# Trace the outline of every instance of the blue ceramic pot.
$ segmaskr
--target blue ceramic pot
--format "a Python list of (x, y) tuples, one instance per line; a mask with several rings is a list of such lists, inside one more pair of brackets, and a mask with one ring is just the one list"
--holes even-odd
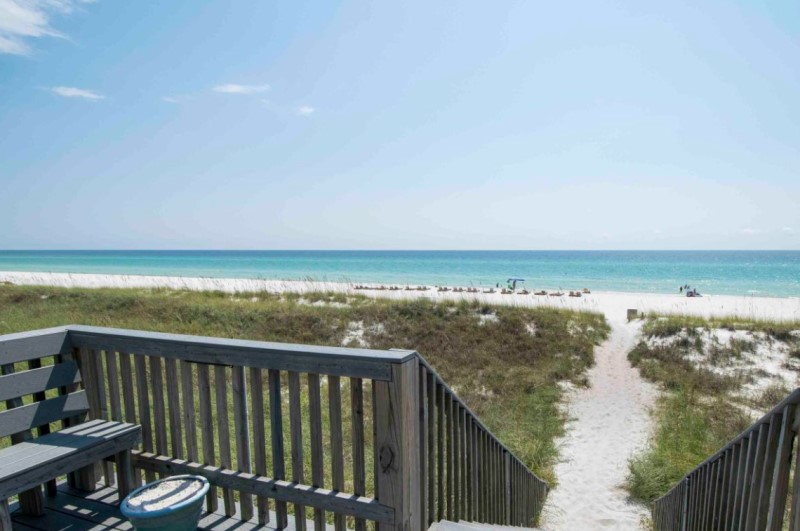
[[(135, 530), (140, 531), (193, 531), (197, 529), (203, 505), (204, 497), (209, 489), (209, 482), (205, 477), (190, 475), (181, 475), (167, 478), (145, 485), (133, 491), (125, 498), (120, 506), (122, 514), (130, 520)], [(187, 497), (180, 498), (179, 490), (169, 491), (164, 494), (165, 499), (173, 495), (177, 495), (178, 500), (165, 507), (157, 507), (158, 500), (151, 500), (144, 504), (137, 503), (131, 504), (131, 500), (135, 500), (146, 491), (157, 487), (166, 481), (193, 482), (202, 482), (202, 487)]]

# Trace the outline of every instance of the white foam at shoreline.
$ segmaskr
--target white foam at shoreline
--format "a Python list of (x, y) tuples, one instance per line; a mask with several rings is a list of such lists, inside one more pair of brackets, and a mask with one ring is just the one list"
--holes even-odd
[(694, 315), (706, 317), (731, 315), (751, 319), (785, 320), (800, 320), (800, 298), (794, 297), (787, 298), (719, 295), (707, 295), (696, 299), (672, 294), (609, 292), (596, 292), (576, 298), (566, 296), (558, 297), (496, 293), (438, 292), (434, 289), (426, 291), (355, 290), (355, 284), (319, 281), (289, 281), (254, 279), (97, 274), (27, 272), (0, 272), (0, 281), (23, 285), (96, 288), (164, 288), (200, 291), (247, 292), (302, 293), (326, 291), (393, 299), (426, 298), (436, 300), (474, 300), (487, 303), (527, 306), (541, 306), (601, 312), (611, 318), (622, 316), (630, 307), (645, 312)]

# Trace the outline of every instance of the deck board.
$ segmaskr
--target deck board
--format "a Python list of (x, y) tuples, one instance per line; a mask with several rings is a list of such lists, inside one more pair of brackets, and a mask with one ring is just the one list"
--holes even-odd
[[(132, 526), (121, 514), (118, 507), (119, 497), (116, 489), (102, 486), (90, 493), (77, 490), (70, 487), (64, 481), (58, 484), (58, 494), (54, 497), (45, 497), (45, 514), (40, 517), (29, 516), (20, 513), (18, 501), (10, 505), (14, 531), (132, 531)], [(256, 517), (246, 522), (225, 516), (224, 509), (220, 508), (215, 513), (204, 513), (198, 528), (205, 531), (231, 531), (276, 530), (274, 525), (259, 525)], [(294, 531), (294, 519), (290, 514), (287, 530)], [(270, 522), (276, 522), (275, 515), (271, 512)], [(327, 531), (333, 531), (333, 526), (328, 526)], [(236, 503), (236, 515), (240, 514)]]

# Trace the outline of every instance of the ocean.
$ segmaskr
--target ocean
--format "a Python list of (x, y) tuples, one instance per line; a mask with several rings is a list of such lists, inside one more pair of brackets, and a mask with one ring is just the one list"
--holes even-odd
[(508, 277), (525, 278), (528, 289), (580, 289), (587, 287), (593, 290), (662, 293), (676, 293), (680, 285), (689, 284), (703, 293), (714, 294), (770, 296), (800, 296), (800, 251), (0, 251), (0, 270), (15, 271), (122, 274), (234, 278), (340, 281), (346, 282), (478, 286), (503, 285)]

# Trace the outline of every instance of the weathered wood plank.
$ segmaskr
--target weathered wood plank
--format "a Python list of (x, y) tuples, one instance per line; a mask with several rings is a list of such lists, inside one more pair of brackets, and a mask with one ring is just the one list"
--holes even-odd
[[(197, 368), (200, 425), (201, 427), (201, 436), (203, 452), (203, 459), (205, 464), (214, 466), (215, 462), (214, 423), (212, 412), (210, 380), (209, 369), (207, 365), (199, 364)], [(218, 507), (217, 489), (212, 485), (207, 495), (206, 502), (207, 511), (212, 512), (216, 511)]]
[[(39, 438), (43, 440), (39, 443), (34, 441), (28, 444), (22, 449), (15, 449), (15, 458), (4, 461), (5, 466), (0, 473), (0, 500), (41, 484), (48, 480), (74, 471), (131, 447), (138, 441), (140, 430), (138, 426), (128, 425), (121, 425), (106, 422), (105, 426), (112, 426), (105, 432), (113, 432), (103, 436), (83, 436), (77, 429), (71, 433), (58, 432)], [(49, 444), (52, 440), (59, 444)], [(99, 421), (98, 426), (106, 421)]]
[[(136, 377), (138, 405), (139, 421), (142, 427), (142, 447), (145, 452), (152, 452), (155, 450), (154, 445), (153, 432), (151, 418), (151, 412), (148, 385), (149, 378), (147, 374), (146, 363), (146, 358), (138, 353), (133, 356), (136, 373)], [(155, 475), (148, 470), (145, 474), (145, 481), (149, 483), (155, 480)]]
[[(45, 491), (48, 496), (54, 496), (56, 493), (56, 479), (52, 479), (45, 484)], [(46, 400), (47, 398), (45, 391), (47, 387), (46, 385), (42, 386), (41, 390), (33, 394), (33, 401), (40, 402)], [(42, 368), (42, 359), (35, 359), (28, 362), (28, 370), (37, 370)], [(51, 431), (49, 423), (38, 427), (37, 433), (39, 437), (50, 434)], [(59, 365), (59, 360), (55, 359), (55, 366)], [(54, 387), (63, 387), (63, 385), (53, 386)], [(75, 362), (66, 362), (70, 364)], [(70, 384), (75, 382), (66, 382)], [(77, 373), (77, 366), (75, 366), (76, 371)], [(2, 389), (2, 385), (0, 385), (0, 389)]]
[(379, 497), (378, 501), (394, 508), (394, 520), (392, 524), (378, 524), (378, 531), (386, 529), (401, 531), (412, 529), (418, 525), (419, 513), (419, 454), (417, 450), (419, 444), (418, 415), (418, 360), (413, 358), (407, 362), (393, 366), (391, 383), (383, 382), (375, 382), (376, 395), (375, 406), (375, 422), (377, 426), (376, 444), (380, 460), (377, 480)]
[[(329, 429), (331, 454), (331, 481), (333, 490), (338, 491), (344, 491), (344, 466), (343, 443), (342, 416), (341, 391), (340, 377), (336, 376), (328, 376)], [(334, 524), (336, 531), (345, 531), (345, 519), (343, 514), (334, 514)]]
[[(278, 480), (286, 480), (283, 431), (282, 400), (280, 371), (275, 369), (268, 369), (270, 419), (273, 471), (274, 478)], [(283, 501), (276, 501), (275, 505), (276, 521), (276, 526), (281, 529), (287, 527), (288, 517), (287, 504)]]
[[(50, 366), (35, 368), (21, 372), (15, 372), (0, 376), (0, 400), (4, 401), (71, 384), (81, 382), (77, 364), (71, 361), (64, 363), (57, 363)], [(34, 363), (39, 360), (30, 360)]]
[[(24, 512), (35, 515), (42, 515), (44, 503), (42, 491), (40, 485), (32, 485), (27, 489), (20, 489), (15, 493), (19, 492), (19, 503)], [(19, 430), (11, 435), (11, 445), (17, 445), (17, 452), (20, 444), (33, 438), (30, 430)], [(23, 408), (23, 402), (21, 398), (17, 397), (13, 397), (6, 401), (7, 414), (15, 412)], [(7, 376), (12, 376), (15, 372), (15, 368), (13, 363), (0, 366), (0, 374)], [(3, 413), (0, 413), (0, 425), (2, 425), (3, 419)], [(42, 404), (42, 401), (37, 401), (30, 405)], [(7, 451), (2, 454), (8, 456), (11, 451)], [(0, 496), (0, 500), (4, 499), (7, 496)]]
[(167, 387), (167, 401), (169, 424), (170, 446), (173, 456), (177, 458), (184, 458), (183, 429), (182, 431), (183, 419), (181, 414), (180, 397), (180, 381), (178, 373), (177, 362), (175, 359), (164, 359)]
[[(253, 367), (249, 369), (253, 432), (254, 460), (254, 469), (256, 474), (267, 477), (266, 440), (263, 386), (261, 369)], [(268, 498), (262, 495), (257, 497), (256, 504), (259, 524), (264, 525), (269, 521)]]
[(446, 392), (445, 399), (445, 415), (446, 425), (445, 429), (446, 445), (446, 498), (446, 513), (448, 521), (453, 521), (455, 517), (454, 504), (455, 500), (454, 489), (454, 480), (453, 476), (454, 464), (453, 454), (454, 448), (453, 409), (454, 407), (454, 402), (452, 394)]
[[(244, 367), (232, 367), (232, 392), (234, 423), (234, 436), (236, 447), (237, 470), (247, 473), (251, 473), (250, 436), (247, 397), (247, 389)], [(240, 491), (239, 496), (240, 518), (244, 521), (250, 520), (253, 515), (253, 500), (251, 495)]]
[(10, 334), (0, 335), (0, 364), (11, 364), (71, 352), (72, 348), (67, 332), (63, 327)]
[(41, 402), (36, 402), (0, 412), (0, 438), (39, 427), (42, 425), (85, 413), (89, 408), (88, 400), (85, 391), (79, 391), (71, 394), (51, 398)]
[(427, 410), (427, 428), (426, 432), (427, 438), (426, 442), (427, 446), (427, 459), (425, 463), (428, 475), (427, 498), (427, 520), (424, 528), (428, 528), (434, 521), (436, 514), (436, 377), (434, 373), (426, 370), (426, 388), (427, 402), (426, 406)]
[(119, 352), (118, 354), (120, 369), (120, 377), (122, 389), (123, 404), (125, 411), (125, 421), (129, 423), (136, 423), (136, 411), (134, 389), (134, 379), (131, 364), (131, 359), (129, 353)]
[(770, 496), (766, 531), (780, 531), (782, 527), (788, 488), (791, 463), (791, 452), (793, 435), (792, 430), (792, 423), (795, 412), (795, 405), (786, 405), (783, 409), (779, 436), (778, 451), (775, 461)]
[(444, 454), (445, 442), (445, 408), (444, 387), (437, 381), (436, 389), (437, 427), (437, 449), (436, 453), (437, 465), (436, 469), (437, 483), (437, 520), (442, 521), (446, 516), (445, 477), (445, 458)]
[[(312, 476), (312, 486), (316, 488), (324, 488), (324, 463), (323, 446), (322, 423), (322, 413), (319, 375), (315, 373), (309, 373), (307, 377), (309, 398), (309, 410), (311, 462)], [(315, 531), (325, 531), (325, 518), (323, 510), (316, 506), (314, 513)]]
[(183, 403), (182, 415), (183, 419), (185, 438), (185, 443), (187, 458), (191, 461), (199, 461), (198, 439), (195, 408), (195, 387), (192, 366), (189, 362), (180, 361), (180, 373), (181, 391)]
[[(353, 484), (353, 493), (359, 496), (364, 496), (366, 492), (365, 436), (364, 419), (363, 382), (358, 378), (350, 378), (350, 384), (351, 406), (351, 449)], [(363, 519), (356, 519), (355, 524), (355, 531), (366, 531), (366, 521)]]
[[(232, 469), (232, 464), (230, 427), (228, 411), (228, 387), (227, 382), (226, 367), (221, 365), (216, 365), (214, 368), (214, 381), (216, 408), (216, 421), (218, 429), (219, 459), (221, 467), (225, 469)], [(234, 492), (228, 488), (223, 488), (222, 493), (226, 517), (235, 515), (235, 503)]]
[(105, 362), (107, 374), (108, 390), (108, 395), (110, 406), (110, 419), (119, 422), (123, 421), (119, 372), (117, 365), (117, 354), (113, 351), (105, 351)]
[(419, 393), (418, 400), (419, 415), (418, 413), (420, 445), (419, 443), (420, 483), (419, 493), (420, 499), (420, 529), (426, 529), (429, 527), (428, 504), (428, 477), (429, 473), (428, 464), (428, 369), (422, 365), (419, 367), (418, 386)]
[(766, 528), (771, 490), (773, 481), (775, 463), (778, 452), (778, 447), (783, 414), (774, 415), (770, 421), (767, 439), (765, 459), (763, 463), (761, 475), (761, 483), (759, 487), (759, 496), (755, 522), (754, 524), (755, 528), (760, 530)]
[(165, 407), (163, 377), (161, 358), (153, 356), (149, 356), (149, 367), (151, 380), (152, 406), (152, 415), (155, 436), (156, 452), (163, 455), (169, 455), (167, 440), (167, 423)]
[(323, 374), (387, 380), (390, 376), (390, 365), (418, 356), (414, 351), (354, 349), (339, 347), (325, 347), (218, 338), (82, 326), (70, 326), (69, 337), (73, 345), (97, 349), (111, 348), (166, 358), (182, 359), (196, 363), (228, 365), (303, 372), (308, 371), (311, 367)]
[[(288, 373), (289, 401), (290, 431), (292, 470), (292, 481), (301, 484), (305, 483), (304, 470), (304, 457), (303, 446), (304, 444), (302, 422), (301, 385), (299, 373), (292, 371)], [(304, 505), (295, 505), (295, 526), (298, 531), (305, 531), (306, 526), (305, 509)]]
[(214, 484), (252, 494), (273, 498), (282, 503), (301, 504), (347, 515), (382, 522), (391, 522), (395, 512), (392, 508), (371, 498), (358, 497), (348, 493), (342, 493), (327, 489), (298, 484), (288, 481), (235, 471), (221, 469), (217, 467), (134, 451), (133, 459), (137, 466), (158, 471), (164, 474), (196, 474), (206, 477)]

